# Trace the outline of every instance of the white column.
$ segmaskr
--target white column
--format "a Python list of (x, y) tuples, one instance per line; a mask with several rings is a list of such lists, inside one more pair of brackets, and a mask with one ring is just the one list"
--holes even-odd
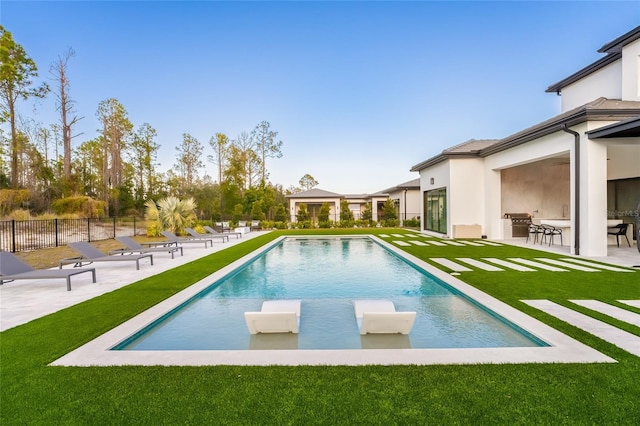
[(484, 217), (483, 230), (484, 234), (490, 239), (496, 239), (500, 240), (505, 238), (502, 225), (501, 204), (501, 174), (500, 170), (492, 170), (490, 169), (485, 171), (485, 196), (484, 207), (485, 213)]
[(589, 140), (583, 133), (581, 140), (580, 155), (581, 159), (580, 172), (580, 256), (607, 256), (607, 149), (605, 144)]

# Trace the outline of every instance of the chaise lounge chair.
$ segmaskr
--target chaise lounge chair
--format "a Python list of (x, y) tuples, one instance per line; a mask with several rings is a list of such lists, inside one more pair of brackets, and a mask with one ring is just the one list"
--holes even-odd
[(409, 334), (416, 318), (416, 312), (396, 312), (393, 302), (386, 300), (359, 300), (354, 302), (355, 314), (360, 334), (393, 334), (397, 333), (402, 334)]
[(206, 239), (221, 238), (223, 243), (225, 242), (225, 238), (228, 242), (229, 241), (229, 237), (228, 235), (216, 234), (217, 235), (211, 234), (201, 234), (199, 233), (195, 230), (191, 228), (185, 228), (185, 229), (193, 238), (198, 239)]
[(141, 254), (159, 252), (166, 252), (171, 254), (172, 259), (174, 258), (175, 252), (179, 251), (181, 256), (183, 256), (183, 247), (173, 244), (167, 245), (166, 243), (161, 245), (155, 245), (152, 247), (146, 247), (136, 241), (132, 238), (127, 236), (123, 236), (117, 237), (115, 239), (126, 246), (126, 248), (113, 250), (109, 251), (109, 255), (118, 254), (124, 254), (139, 253)]
[(236, 238), (241, 238), (243, 233), (239, 232), (234, 232), (230, 231), (223, 235), (223, 234), (217, 231), (213, 228), (206, 225), (202, 227), (207, 231), (208, 234), (215, 236), (221, 236), (236, 235)]
[(79, 242), (68, 243), (67, 245), (82, 255), (80, 257), (63, 259), (59, 263), (60, 270), (64, 264), (73, 264), (76, 266), (82, 266), (83, 263), (105, 262), (136, 261), (136, 269), (139, 270), (140, 259), (149, 258), (152, 266), (153, 264), (153, 258), (152, 254), (131, 254), (124, 256), (106, 255), (88, 242), (81, 241)]
[(250, 225), (250, 229), (251, 231), (256, 230), (261, 230), (262, 228), (260, 220), (252, 220)]
[(93, 283), (97, 282), (95, 268), (70, 269), (35, 269), (14, 255), (8, 252), (0, 252), (0, 285), (14, 280), (27, 279), (39, 280), (40, 279), (58, 279), (65, 278), (67, 282), (67, 291), (71, 291), (70, 276), (88, 272), (92, 272)]
[(168, 242), (174, 243), (178, 245), (190, 243), (199, 243), (197, 244), (204, 243), (206, 249), (210, 243), (213, 247), (213, 239), (189, 238), (181, 238), (176, 235), (172, 232), (168, 231), (161, 231), (161, 234), (166, 237), (169, 241)]
[(251, 334), (266, 333), (292, 333), (297, 334), (299, 329), (300, 313), (301, 300), (273, 300), (271, 301), (264, 301), (260, 312), (245, 312), (245, 320), (248, 328)]

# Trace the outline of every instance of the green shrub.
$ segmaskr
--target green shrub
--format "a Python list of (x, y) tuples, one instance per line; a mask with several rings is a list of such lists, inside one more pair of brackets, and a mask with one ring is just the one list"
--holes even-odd
[(17, 209), (7, 214), (7, 219), (12, 220), (27, 220), (31, 219), (31, 216), (29, 210), (23, 209)]
[(81, 215), (82, 217), (95, 218), (103, 217), (105, 214), (105, 202), (103, 201), (95, 200), (87, 196), (73, 196), (54, 200), (51, 206), (52, 210), (58, 215), (71, 214)]
[(287, 211), (284, 205), (280, 204), (278, 204), (276, 208), (274, 216), (274, 220), (277, 222), (287, 222), (289, 218), (288, 217)]
[(339, 227), (342, 228), (352, 228), (355, 224), (356, 222), (352, 219), (344, 220), (344, 219), (339, 221)]
[(24, 189), (17, 190), (7, 189), (0, 189), (0, 217), (4, 217), (11, 212), (17, 209), (21, 209), (24, 202), (30, 200), (31, 196), (31, 191)]
[(420, 224), (420, 219), (413, 217), (415, 218), (407, 219), (404, 222), (404, 226), (409, 227), (419, 228)]
[(397, 219), (384, 219), (381, 221), (381, 225), (384, 227), (397, 227), (399, 224), (399, 220)]

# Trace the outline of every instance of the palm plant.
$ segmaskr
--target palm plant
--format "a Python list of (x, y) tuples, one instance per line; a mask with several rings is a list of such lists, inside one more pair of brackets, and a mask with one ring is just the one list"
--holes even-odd
[(176, 197), (170, 196), (160, 200), (156, 203), (150, 200), (145, 203), (147, 208), (145, 216), (148, 222), (147, 235), (159, 235), (160, 231), (167, 230), (179, 235), (184, 233), (185, 228), (193, 225), (196, 220), (195, 210), (196, 206), (195, 200), (191, 198), (185, 200), (181, 200)]

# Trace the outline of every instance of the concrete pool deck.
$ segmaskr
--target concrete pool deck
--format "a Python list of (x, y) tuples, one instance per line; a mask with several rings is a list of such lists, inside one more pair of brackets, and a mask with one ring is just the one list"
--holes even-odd
[[(522, 363), (611, 363), (615, 360), (573, 339), (535, 319), (410, 255), (379, 238), (372, 237), (382, 245), (424, 269), (548, 344), (543, 347), (507, 348), (425, 349), (368, 349), (346, 350), (263, 350), (127, 351), (115, 351), (110, 349), (204, 289), (214, 282), (255, 256), (256, 252), (246, 256), (135, 317), (55, 361), (51, 365), (68, 366), (166, 365), (186, 366), (225, 365), (386, 365), (414, 364), (419, 365), (446, 364), (469, 364), (488, 363), (499, 364)], [(256, 251), (264, 251), (281, 239), (277, 240)]]
[[(153, 266), (147, 258), (140, 261), (140, 269), (136, 271), (134, 262), (100, 262), (84, 266), (96, 268), (97, 281), (93, 283), (90, 274), (80, 274), (71, 278), (71, 291), (66, 290), (65, 280), (23, 280), (6, 283), (0, 286), (0, 331), (3, 331), (115, 290), (148, 277), (190, 262), (264, 234), (269, 231), (248, 232), (241, 238), (230, 238), (228, 242), (214, 241), (213, 246), (205, 249), (204, 244), (188, 244), (184, 246), (184, 257), (176, 252), (174, 260), (169, 253), (153, 253)], [(73, 265), (66, 265), (64, 269), (72, 269)]]

